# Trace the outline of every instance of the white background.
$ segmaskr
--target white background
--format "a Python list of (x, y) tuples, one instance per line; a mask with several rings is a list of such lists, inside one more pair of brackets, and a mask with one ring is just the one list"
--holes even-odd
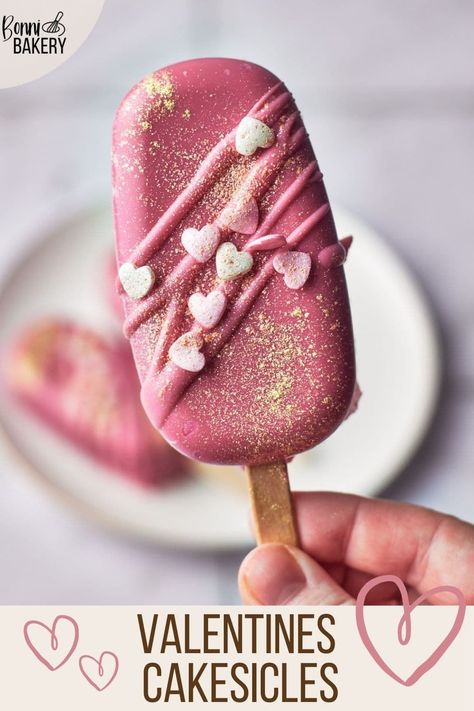
[[(473, 202), (474, 128), (474, 4), (469, 0), (355, 0), (349, 3), (338, 0), (240, 0), (236, 4), (225, 0), (108, 0), (97, 27), (76, 55), (51, 75), (22, 87), (0, 91), (0, 276), (36, 237), (38, 228), (76, 194), (98, 201), (109, 198), (110, 127), (115, 107), (128, 88), (150, 70), (190, 56), (223, 55), (245, 58), (264, 64), (282, 77), (297, 97), (323, 169), (329, 196), (372, 222), (411, 266), (431, 300), (439, 324), (444, 353), (444, 379), (439, 410), (431, 431), (415, 460), (385, 495), (430, 506), (474, 521), (474, 458), (472, 429), (474, 418)], [(185, 553), (133, 544), (91, 526), (60, 507), (8, 465), (0, 462), (0, 603), (236, 603), (236, 571), (243, 552), (225, 555)]]

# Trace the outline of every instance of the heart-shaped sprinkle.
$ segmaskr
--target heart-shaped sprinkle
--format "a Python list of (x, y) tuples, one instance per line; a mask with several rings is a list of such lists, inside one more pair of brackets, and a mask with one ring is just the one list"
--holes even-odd
[(253, 265), (253, 258), (250, 253), (243, 251), (239, 252), (234, 244), (230, 242), (225, 242), (218, 249), (216, 255), (216, 267), (219, 278), (225, 281), (235, 279), (245, 274), (250, 271)]
[(259, 220), (259, 210), (256, 200), (252, 197), (248, 197), (244, 200), (240, 199), (232, 201), (222, 212), (220, 216), (220, 222), (234, 232), (241, 234), (249, 235), (254, 234), (257, 228)]
[(275, 255), (273, 265), (276, 271), (284, 275), (285, 284), (292, 289), (299, 289), (304, 285), (308, 278), (311, 268), (311, 258), (309, 254), (295, 251), (291, 251)]
[(284, 236), (280, 234), (270, 234), (258, 238), (251, 241), (246, 245), (246, 250), (250, 252), (263, 251), (272, 250), (286, 245), (286, 240)]
[(183, 245), (188, 253), (197, 261), (201, 263), (205, 263), (214, 255), (220, 240), (220, 230), (216, 225), (208, 224), (203, 227), (199, 230), (194, 228), (188, 228), (183, 231), (181, 239)]
[(239, 154), (246, 156), (252, 155), (258, 148), (267, 148), (273, 144), (275, 140), (274, 130), (261, 121), (252, 117), (246, 116), (241, 121), (238, 127), (236, 135), (235, 144), (236, 149)]
[(191, 313), (198, 323), (206, 329), (212, 329), (220, 320), (226, 307), (226, 296), (220, 290), (214, 290), (205, 296), (201, 293), (197, 292), (191, 295), (188, 301), (188, 306)]
[(133, 263), (125, 262), (119, 269), (119, 279), (125, 291), (129, 297), (136, 300), (146, 296), (152, 288), (155, 281), (155, 275), (151, 267), (147, 265), (136, 267)]
[(178, 338), (171, 346), (169, 350), (169, 355), (174, 364), (185, 370), (192, 372), (198, 372), (205, 366), (205, 357), (200, 351), (203, 344), (203, 338), (199, 333), (187, 332)]

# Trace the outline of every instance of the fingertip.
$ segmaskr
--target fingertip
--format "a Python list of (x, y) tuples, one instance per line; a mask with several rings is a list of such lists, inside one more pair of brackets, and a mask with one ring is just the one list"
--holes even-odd
[(251, 551), (244, 560), (239, 571), (239, 586), (243, 600), (248, 604), (267, 605), (285, 605), (306, 585), (306, 578), (300, 566), (288, 547), (278, 544), (264, 544)]
[(250, 552), (242, 563), (239, 575), (239, 585), (242, 598), (246, 604), (267, 605), (307, 605), (311, 604), (330, 605), (353, 604), (353, 600), (349, 594), (338, 585), (320, 565), (301, 550), (288, 546), (273, 544), (266, 544)]

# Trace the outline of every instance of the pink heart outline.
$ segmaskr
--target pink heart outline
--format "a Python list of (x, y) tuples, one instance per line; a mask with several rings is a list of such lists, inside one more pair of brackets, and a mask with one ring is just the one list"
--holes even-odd
[[(90, 655), (82, 655), (79, 659), (79, 667), (82, 674), (89, 683), (99, 692), (105, 690), (114, 680), (118, 673), (119, 667), (119, 660), (116, 654), (113, 652), (107, 650), (102, 652), (98, 660)], [(84, 659), (89, 659), (97, 664), (99, 676), (103, 676), (104, 671), (103, 668), (102, 661), (105, 656), (111, 656), (114, 660), (115, 664), (115, 668), (108, 681), (102, 686), (100, 686), (92, 679), (84, 668), (83, 663)]]
[[(53, 622), (52, 627), (49, 627), (44, 623), (38, 620), (30, 620), (25, 623), (23, 628), (23, 632), (26, 643), (37, 659), (51, 671), (55, 671), (65, 664), (76, 650), (79, 638), (79, 628), (77, 622), (71, 617), (67, 615), (57, 615)], [(39, 626), (46, 630), (50, 633), (51, 647), (55, 652), (58, 648), (59, 644), (56, 632), (56, 627), (60, 620), (66, 620), (72, 624), (74, 629), (74, 637), (70, 649), (60, 663), (54, 666), (43, 656), (33, 643), (29, 635), (29, 630), (30, 626), (35, 625)]]
[[(398, 576), (386, 575), (377, 577), (367, 582), (359, 592), (356, 603), (356, 621), (359, 634), (364, 645), (378, 666), (389, 676), (402, 685), (408, 687), (414, 684), (438, 662), (454, 641), (462, 627), (466, 610), (466, 603), (462, 591), (457, 587), (445, 585), (436, 587), (420, 595), (415, 601), (410, 604), (406, 587), (403, 581)], [(375, 647), (368, 633), (364, 615), (365, 601), (369, 592), (377, 586), (386, 582), (390, 582), (396, 585), (401, 594), (403, 610), (403, 614), (398, 625), (397, 632), (398, 639), (401, 645), (405, 646), (410, 642), (411, 634), (411, 614), (416, 607), (436, 594), (443, 592), (450, 593), (456, 597), (458, 609), (454, 622), (449, 632), (426, 660), (419, 665), (406, 680), (397, 675), (383, 659)]]

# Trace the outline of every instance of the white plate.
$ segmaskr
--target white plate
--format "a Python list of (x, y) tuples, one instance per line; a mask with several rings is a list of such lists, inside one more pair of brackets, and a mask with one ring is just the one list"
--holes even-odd
[[(424, 435), (436, 402), (440, 372), (437, 339), (428, 307), (414, 280), (396, 256), (366, 224), (344, 210), (336, 210), (339, 235), (353, 234), (355, 239), (347, 265), (347, 271), (356, 338), (359, 383), (363, 391), (358, 413), (341, 426), (337, 432), (317, 449), (297, 457), (289, 467), (293, 489), (328, 489), (375, 495), (402, 469)], [(198, 548), (229, 548), (245, 546), (252, 542), (248, 527), (247, 502), (243, 485), (232, 487), (226, 474), (221, 484), (203, 477), (165, 492), (146, 493), (110, 474), (25, 413), (6, 396), (0, 401), (0, 419), (4, 432), (3, 442), (7, 450), (21, 455), (12, 466), (27, 469), (86, 512), (123, 531), (148, 540)], [(5, 344), (39, 316), (65, 314), (107, 332), (115, 328), (102, 291), (104, 261), (113, 241), (109, 210), (83, 211), (73, 220), (51, 229), (11, 272), (0, 295), (0, 343)], [(237, 468), (234, 477), (243, 477)]]

